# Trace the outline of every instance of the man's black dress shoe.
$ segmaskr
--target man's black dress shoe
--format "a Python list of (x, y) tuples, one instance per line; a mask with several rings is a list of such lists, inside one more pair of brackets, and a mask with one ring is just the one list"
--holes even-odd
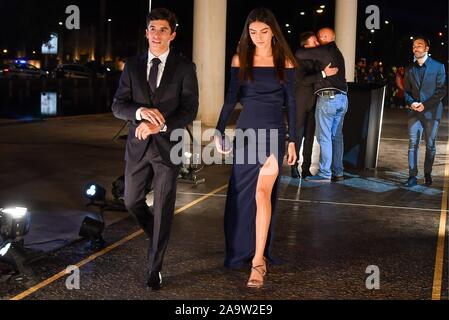
[(306, 179), (305, 178), (313, 175), (311, 173), (310, 171), (311, 170), (302, 170), (301, 175), (302, 179)]
[(344, 176), (342, 175), (340, 176), (332, 176), (331, 180), (332, 182), (336, 182), (343, 181), (344, 180)]
[(417, 178), (414, 176), (410, 176), (407, 181), (404, 185), (404, 187), (412, 187), (417, 185)]
[(425, 186), (429, 187), (431, 185), (433, 181), (431, 175), (432, 174), (425, 174)]
[(295, 166), (291, 166), (291, 177), (296, 179), (300, 177), (300, 175), (296, 165)]
[(150, 272), (147, 282), (147, 287), (152, 290), (158, 290), (161, 288), (162, 284), (162, 277), (160, 272)]

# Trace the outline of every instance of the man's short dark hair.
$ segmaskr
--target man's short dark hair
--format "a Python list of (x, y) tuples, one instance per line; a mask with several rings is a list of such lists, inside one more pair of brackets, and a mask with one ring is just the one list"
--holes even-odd
[(421, 40), (425, 42), (426, 46), (430, 47), (430, 41), (427, 37), (420, 35), (413, 37), (413, 42), (417, 40)]
[(171, 33), (175, 32), (176, 31), (177, 19), (175, 14), (169, 10), (165, 8), (155, 8), (148, 14), (147, 19), (147, 27), (148, 27), (151, 21), (158, 20), (165, 20), (168, 22), (171, 29)]
[(307, 42), (312, 36), (316, 36), (316, 34), (315, 33), (311, 31), (307, 31), (300, 34), (299, 38), (300, 46), (304, 48), (307, 43)]

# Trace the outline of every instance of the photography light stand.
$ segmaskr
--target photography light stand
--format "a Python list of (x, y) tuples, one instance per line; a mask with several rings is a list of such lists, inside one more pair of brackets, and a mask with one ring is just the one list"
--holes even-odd
[(6, 264), (11, 270), (7, 273), (1, 275), (0, 279), (0, 283), (11, 279), (12, 280), (20, 281), (25, 280), (27, 285), (34, 285), (37, 281), (33, 270), (30, 266), (32, 263), (44, 258), (46, 255), (44, 251), (27, 248), (24, 247), (24, 238), (12, 239), (2, 241), (1, 246), (0, 262)]
[[(204, 166), (199, 166), (200, 158), (200, 154), (191, 153), (189, 159), (190, 159), (187, 165), (184, 161), (182, 166), (178, 177), (178, 181), (182, 183), (187, 183), (195, 185), (195, 186), (200, 184), (205, 183), (205, 178), (199, 178), (197, 175), (198, 172), (202, 170)], [(197, 144), (199, 143), (194, 138), (192, 133), (187, 126), (186, 129), (194, 146), (195, 143), (201, 147), (201, 144)]]
[(26, 276), (30, 278), (34, 278), (34, 274), (32, 270), (29, 266), (29, 264), (35, 261), (44, 257), (43, 251), (36, 250), (25, 248), (23, 239), (19, 240), (7, 240), (2, 243), (2, 247), (7, 251), (2, 257), (0, 254), (0, 261), (10, 266), (18, 275), (22, 275)]
[(104, 217), (104, 211), (127, 211), (124, 204), (123, 198), (123, 194), (120, 193), (124, 187), (124, 178), (121, 176), (113, 182), (112, 195), (114, 196), (114, 200), (110, 201), (106, 200), (106, 189), (97, 184), (88, 184), (85, 190), (84, 194), (89, 200), (85, 207), (97, 207), (99, 210), (99, 219), (94, 217), (86, 216), (82, 222), (79, 233), (79, 236), (88, 240), (86, 248), (88, 250), (97, 250), (105, 247), (106, 243), (102, 235), (106, 225)]

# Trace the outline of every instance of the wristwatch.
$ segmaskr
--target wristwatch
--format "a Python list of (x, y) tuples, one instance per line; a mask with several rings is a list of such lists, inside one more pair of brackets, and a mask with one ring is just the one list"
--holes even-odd
[(166, 132), (167, 130), (167, 125), (166, 124), (162, 124), (160, 130), (160, 132)]

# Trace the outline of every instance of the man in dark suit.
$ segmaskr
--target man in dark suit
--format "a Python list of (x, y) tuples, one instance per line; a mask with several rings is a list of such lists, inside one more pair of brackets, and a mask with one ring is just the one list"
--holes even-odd
[[(198, 84), (194, 64), (170, 51), (170, 43), (176, 37), (176, 16), (167, 9), (159, 8), (151, 11), (147, 19), (146, 37), (148, 38), (149, 50), (143, 55), (129, 59), (124, 68), (112, 107), (115, 117), (131, 122), (126, 148), (125, 189), (125, 205), (128, 211), (136, 217), (139, 223), (148, 236), (150, 241), (148, 254), (149, 266), (147, 285), (150, 289), (158, 290), (162, 283), (161, 269), (168, 242), (174, 212), (176, 195), (176, 181), (180, 168), (178, 159), (172, 159), (171, 148), (180, 141), (170, 141), (170, 133), (174, 130), (182, 130), (195, 119), (198, 108)], [(146, 203), (146, 187), (152, 184), (154, 192), (154, 203), (151, 211)]]
[[(297, 72), (296, 91), (295, 93), (297, 106), (297, 116), (296, 123), (297, 141), (296, 145), (297, 159), (299, 159), (301, 146), (304, 138), (303, 153), (303, 161), (301, 167), (301, 176), (303, 179), (311, 175), (310, 168), (312, 161), (312, 154), (315, 131), (315, 114), (316, 96), (314, 93), (314, 84), (319, 81), (329, 76), (333, 76), (338, 72), (338, 68), (333, 68), (328, 65), (322, 70), (316, 61), (312, 60), (298, 60), (299, 67)], [(301, 48), (313, 48), (319, 46), (318, 40), (314, 32), (309, 31), (301, 34), (299, 38)], [(291, 167), (291, 175), (294, 179), (300, 177), (296, 164)]]
[(329, 28), (323, 28), (318, 31), (318, 39), (321, 45), (317, 47), (306, 49), (301, 48), (294, 54), (298, 59), (303, 60), (308, 59), (317, 61), (322, 71), (329, 63), (334, 67), (338, 68), (339, 72), (332, 76), (327, 77), (314, 83), (314, 92), (317, 96), (316, 110), (315, 114), (316, 122), (316, 135), (320, 148), (320, 156), (319, 169), (316, 175), (307, 177), (305, 180), (326, 183), (332, 181), (339, 181), (344, 179), (343, 158), (343, 134), (342, 130), (343, 126), (344, 118), (348, 108), (348, 102), (347, 93), (348, 89), (345, 77), (345, 62), (342, 54), (336, 45), (335, 40), (335, 34), (333, 30)]
[(424, 132), (426, 144), (426, 152), (424, 165), (425, 185), (429, 187), (432, 183), (431, 173), (436, 153), (436, 139), (439, 125), (443, 112), (443, 106), (442, 101), (446, 94), (446, 75), (444, 65), (431, 58), (428, 53), (430, 45), (428, 40), (423, 37), (415, 37), (413, 43), (414, 63), (405, 71), (405, 82), (404, 87), (405, 95), (405, 99), (408, 106), (408, 115), (409, 149), (408, 153), (409, 167), (409, 177), (404, 186), (411, 187), (417, 185), (419, 143)]

